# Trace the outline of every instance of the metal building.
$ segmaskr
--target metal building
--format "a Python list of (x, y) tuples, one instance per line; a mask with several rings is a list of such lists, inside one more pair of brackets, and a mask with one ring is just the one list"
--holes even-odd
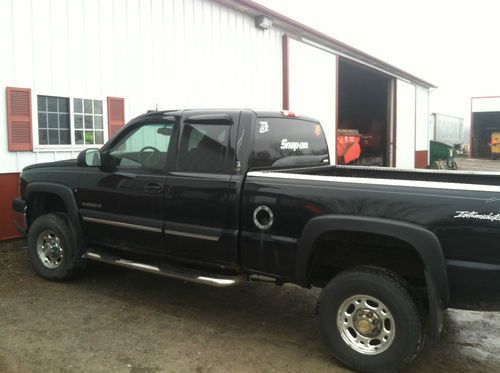
[(471, 97), (471, 118), (470, 141), (470, 153), (472, 158), (491, 158), (491, 150), (490, 145), (492, 137), (492, 133), (496, 132), (500, 132), (500, 96), (490, 96), (486, 97)]
[(406, 168), (425, 167), (428, 162), (428, 108), (430, 83), (249, 0), (60, 0), (0, 0), (0, 89), (0, 239), (17, 236), (10, 222), (10, 201), (18, 192), (18, 178), (21, 168), (33, 163), (73, 158), (84, 148), (101, 145), (128, 120), (150, 109), (228, 107), (253, 107), (290, 110), (320, 118), (328, 138), (332, 164), (336, 159), (336, 134), (338, 130), (357, 130), (371, 142), (369, 153), (377, 159), (380, 165)]

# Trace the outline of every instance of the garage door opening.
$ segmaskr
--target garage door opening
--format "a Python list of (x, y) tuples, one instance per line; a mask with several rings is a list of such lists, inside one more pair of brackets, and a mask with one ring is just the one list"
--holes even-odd
[(472, 118), (473, 123), (471, 137), (471, 156), (474, 158), (490, 158), (492, 155), (490, 145), (493, 132), (500, 132), (500, 112), (497, 111), (493, 112), (474, 112)]
[(339, 59), (338, 86), (338, 117), (337, 140), (337, 164), (384, 166), (389, 166), (391, 162), (391, 139), (392, 103), (391, 96), (392, 78), (382, 73), (344, 59)]

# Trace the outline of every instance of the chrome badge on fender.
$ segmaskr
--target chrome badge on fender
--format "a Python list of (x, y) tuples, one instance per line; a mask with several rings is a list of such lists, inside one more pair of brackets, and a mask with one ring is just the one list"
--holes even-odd
[(500, 213), (494, 213), (492, 212), (484, 214), (479, 213), (475, 211), (456, 211), (456, 215), (452, 217), (457, 218), (467, 219), (482, 220), (488, 220), (492, 222), (495, 221), (500, 221)]

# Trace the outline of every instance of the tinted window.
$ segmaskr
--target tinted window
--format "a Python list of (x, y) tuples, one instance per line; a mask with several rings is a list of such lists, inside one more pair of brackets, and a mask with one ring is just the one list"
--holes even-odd
[(165, 167), (170, 140), (173, 132), (174, 124), (170, 123), (152, 123), (139, 126), (125, 136), (117, 143), (112, 146), (109, 153), (114, 159), (119, 166), (126, 167), (143, 168), (157, 170), (161, 170)]
[(225, 170), (225, 162), (227, 150), (230, 127), (226, 125), (200, 124), (185, 124), (182, 132), (178, 155), (178, 166), (179, 170), (188, 171), (213, 172), (221, 172)]
[(320, 165), (328, 162), (328, 151), (325, 137), (321, 127), (318, 123), (295, 119), (281, 118), (257, 118), (255, 138), (252, 157), (252, 167), (272, 167), (306, 165)]

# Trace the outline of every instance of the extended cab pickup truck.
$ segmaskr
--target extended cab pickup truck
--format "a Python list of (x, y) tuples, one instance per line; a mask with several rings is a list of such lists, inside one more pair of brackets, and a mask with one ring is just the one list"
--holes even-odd
[(307, 288), (318, 287), (323, 289), (318, 302), (318, 311), (322, 335), (336, 358), (356, 371), (396, 371), (416, 356), (422, 347), (425, 333), (433, 338), (439, 335), (443, 322), (443, 310), (449, 307), (476, 307), (480, 302), (497, 299), (500, 294), (500, 175), (484, 174), (330, 166), (326, 138), (318, 121), (290, 113), (246, 110), (185, 110), (149, 112), (133, 120), (100, 149), (86, 149), (74, 160), (32, 165), (22, 171), (20, 183), (21, 196), (12, 202), (18, 228), (27, 234), (29, 257), (37, 273), (48, 280), (65, 280), (81, 271), (89, 259), (218, 287), (231, 286), (248, 279), (273, 280), (276, 284), (291, 283)]

